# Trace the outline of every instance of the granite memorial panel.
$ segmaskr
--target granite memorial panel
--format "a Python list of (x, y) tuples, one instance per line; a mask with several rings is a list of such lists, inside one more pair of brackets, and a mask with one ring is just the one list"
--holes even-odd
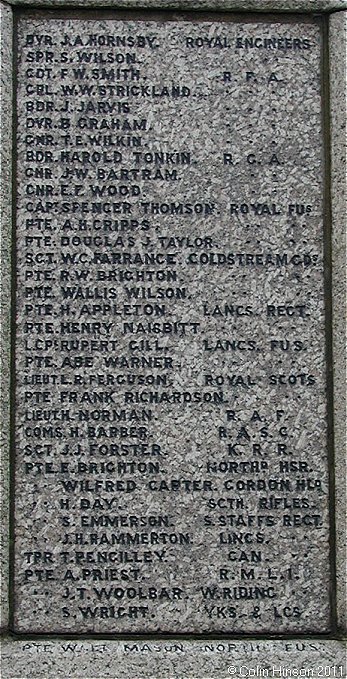
[(322, 24), (320, 18), (264, 16), (106, 13), (52, 16), (38, 13), (22, 14), (18, 22), (17, 107), (16, 319), (14, 629), (23, 633), (59, 633), (284, 634), (329, 632), (331, 619), (326, 291), (328, 257), (323, 240), (326, 227), (325, 163), (322, 94)]

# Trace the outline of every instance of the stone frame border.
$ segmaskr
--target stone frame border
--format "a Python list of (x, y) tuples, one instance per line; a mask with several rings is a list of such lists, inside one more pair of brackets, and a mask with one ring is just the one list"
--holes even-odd
[[(1, 230), (1, 386), (0, 390), (2, 455), (0, 469), (1, 515), (2, 534), (1, 589), (1, 629), (5, 637), (3, 647), (3, 679), (69, 676), (77, 678), (76, 672), (80, 671), (83, 677), (158, 677), (226, 677), (239, 672), (240, 665), (263, 667), (280, 666), (306, 668), (322, 666), (342, 666), (345, 658), (343, 636), (346, 631), (346, 479), (345, 475), (346, 407), (345, 301), (346, 295), (345, 255), (346, 251), (346, 53), (347, 10), (347, 0), (213, 0), (119, 0), (115, 3), (110, 0), (0, 0), (0, 27), (1, 47), (0, 60), (1, 82), (0, 136), (1, 148), (0, 166)], [(330, 169), (331, 218), (332, 232), (332, 327), (334, 420), (333, 425), (335, 460), (335, 494), (337, 613), (338, 633), (324, 639), (324, 635), (295, 639), (248, 640), (212, 641), (184, 641), (161, 638), (150, 640), (112, 641), (90, 640), (76, 635), (70, 646), (60, 639), (37, 637), (33, 640), (9, 636), (8, 581), (9, 577), (8, 558), (9, 545), (8, 510), (10, 502), (9, 486), (10, 412), (11, 348), (11, 309), (12, 169), (12, 104), (13, 96), (12, 73), (13, 46), (12, 31), (12, 7), (16, 9), (69, 9), (82, 8), (190, 10), (311, 13), (329, 14), (329, 73), (325, 74), (329, 87)], [(235, 662), (235, 672), (227, 669), (229, 664)], [(213, 647), (204, 656), (203, 647)], [(333, 676), (322, 673), (305, 676)], [(334, 676), (347, 676), (344, 672)]]

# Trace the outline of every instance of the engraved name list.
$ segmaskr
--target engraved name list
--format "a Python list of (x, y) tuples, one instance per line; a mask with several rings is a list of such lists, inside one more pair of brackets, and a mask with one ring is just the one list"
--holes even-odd
[(329, 629), (329, 548), (323, 224), (323, 156), (320, 69), (321, 33), (319, 21), (161, 18), (108, 15), (91, 19), (82, 17), (48, 18), (25, 15), (18, 22), (17, 137), (15, 492), (15, 628), (19, 632), (104, 633), (158, 632), (200, 634), (206, 632), (322, 632)]

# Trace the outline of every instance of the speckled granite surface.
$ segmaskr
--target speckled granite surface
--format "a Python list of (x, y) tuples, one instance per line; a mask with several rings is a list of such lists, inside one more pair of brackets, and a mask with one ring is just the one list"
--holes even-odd
[(1, 520), (1, 610), (0, 621), (1, 629), (6, 629), (8, 625), (8, 575), (9, 521), (8, 517), (9, 501), (9, 438), (10, 402), (9, 396), (10, 386), (10, 309), (11, 287), (11, 248), (12, 226), (12, 201), (11, 186), (12, 164), (12, 10), (0, 2), (0, 32), (1, 36), (0, 69), (1, 78), (0, 101), (0, 144), (1, 150), (0, 163), (1, 239), (1, 278), (0, 282), (1, 298), (1, 375), (0, 386), (1, 424), (0, 485)]
[(335, 412), (334, 429), (336, 472), (336, 507), (337, 529), (337, 586), (339, 622), (342, 628), (346, 629), (346, 506), (346, 465), (345, 461), (346, 439), (346, 311), (345, 303), (346, 297), (346, 209), (347, 205), (346, 196), (346, 87), (341, 85), (346, 83), (346, 37), (347, 15), (345, 11), (330, 18), (330, 35), (331, 109), (331, 135), (332, 153), (331, 157), (332, 201), (332, 254), (333, 276), (332, 280), (333, 318), (334, 393)]
[(192, 10), (247, 11), (255, 11), (259, 12), (276, 11), (292, 12), (296, 11), (309, 12), (330, 12), (347, 8), (346, 0), (119, 0), (116, 4), (110, 0), (72, 0), (68, 3), (63, 0), (35, 0), (35, 3), (30, 0), (9, 0), (9, 4), (16, 6), (22, 6), (50, 7), (55, 8), (67, 6), (84, 8), (91, 7), (134, 8), (163, 8), (187, 10)]
[(346, 677), (345, 648), (343, 642), (310, 640), (264, 641), (225, 641), (212, 639), (204, 642), (172, 640), (160, 641), (77, 641), (15, 641), (16, 651), (13, 656), (14, 644), (3, 644), (4, 679), (35, 679), (59, 677), (101, 679), (108, 677), (115, 679), (218, 679), (249, 677), (311, 677), (318, 679), (325, 672), (331, 676)]
[[(230, 676), (256, 676), (243, 668), (248, 667), (255, 673), (263, 668), (267, 671), (276, 663), (288, 668), (316, 669), (317, 676), (322, 676), (322, 667), (329, 667), (330, 676), (345, 676), (345, 647), (342, 642), (329, 640), (235, 641), (183, 642), (174, 639), (169, 646), (163, 641), (124, 642), (96, 641), (90, 642), (74, 640), (63, 642), (59, 640), (16, 641), (12, 639), (4, 642), (2, 657), (2, 675), (8, 679), (17, 677), (43, 677), (70, 676), (79, 677), (82, 667), (84, 677), (136, 677), (165, 676), (184, 677), (203, 676), (216, 678)], [(333, 18), (332, 29), (334, 40), (332, 47), (332, 69), (333, 93), (342, 98), (342, 90), (336, 75), (339, 71), (341, 79), (341, 52), (343, 45), (340, 37), (343, 26), (342, 14)], [(340, 272), (344, 267), (340, 246), (341, 238), (336, 230), (337, 235), (332, 243), (335, 254), (335, 275), (338, 282), (341, 278)], [(341, 123), (337, 113), (338, 106), (332, 101), (334, 148), (339, 148)], [(339, 197), (333, 204), (334, 224), (339, 225), (343, 211), (340, 200), (341, 189), (332, 194)], [(339, 151), (333, 152), (334, 175), (339, 183), (342, 177), (342, 158)], [(337, 322), (340, 306), (335, 306), (335, 341), (341, 347), (341, 327)], [(343, 503), (340, 498), (338, 513), (340, 517), (338, 536), (339, 540), (343, 537)], [(342, 586), (338, 583), (338, 593), (340, 604), (340, 620), (343, 625), (344, 602)], [(338, 459), (337, 481), (340, 492), (339, 497), (343, 499), (343, 486), (339, 486), (342, 467)], [(340, 358), (335, 370), (338, 376), (343, 357), (343, 350), (338, 349)], [(343, 569), (343, 550), (341, 550), (338, 565), (340, 574)], [(10, 16), (7, 10), (5, 27), (10, 27)], [(342, 393), (337, 379), (337, 394)], [(341, 428), (336, 439), (341, 442)], [(338, 445), (337, 452), (342, 449)]]
[[(327, 411), (325, 357), (323, 211), (324, 186), (320, 86), (321, 25), (314, 21), (181, 21), (165, 16), (152, 21), (22, 18), (18, 28), (17, 321), (15, 593), (15, 629), (19, 632), (148, 632), (309, 633), (330, 631)], [(34, 96), (40, 93), (51, 109), (37, 112)]]

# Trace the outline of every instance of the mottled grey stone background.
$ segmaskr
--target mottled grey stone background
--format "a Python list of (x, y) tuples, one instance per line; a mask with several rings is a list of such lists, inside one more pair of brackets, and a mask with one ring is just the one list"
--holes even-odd
[(0, 623), (1, 629), (7, 629), (8, 623), (8, 560), (9, 538), (9, 451), (10, 429), (9, 425), (10, 417), (10, 347), (11, 343), (10, 328), (11, 268), (12, 203), (11, 185), (12, 177), (12, 23), (12, 10), (7, 6), (0, 2), (0, 32), (1, 36), (0, 57), (0, 73), (1, 77), (0, 94), (0, 176), (1, 228), (0, 240), (1, 248), (1, 276), (0, 280), (1, 298), (1, 358), (0, 391), (1, 421), (0, 490), (1, 516), (1, 547), (0, 551), (1, 567), (1, 608)]
[(346, 82), (346, 37), (347, 17), (344, 11), (332, 16), (330, 21), (329, 42), (331, 78), (330, 85), (331, 89), (330, 94), (331, 110), (330, 114), (332, 151), (331, 160), (332, 220), (332, 300), (333, 304), (334, 412), (334, 441), (336, 472), (337, 586), (337, 593), (339, 626), (346, 630), (346, 603), (347, 599), (346, 586), (346, 468), (345, 456), (346, 450), (346, 213), (347, 204), (346, 197), (346, 91), (341, 85)]
[[(162, 642), (157, 643), (153, 651), (152, 642), (145, 642), (146, 647), (135, 652), (138, 658), (130, 664), (129, 653), (121, 642), (117, 649), (118, 642), (71, 642), (70, 650), (62, 650), (63, 643), (58, 640), (17, 641), (11, 638), (2, 647), (2, 676), (6, 679), (17, 677), (48, 677), (52, 679), (58, 676), (121, 677), (165, 676), (169, 666), (170, 675), (186, 677), (194, 676), (219, 678), (229, 676), (224, 670), (225, 663), (241, 657), (240, 663), (252, 656), (254, 669), (258, 661), (266, 669), (271, 662), (284, 662), (291, 666), (311, 668), (318, 663), (333, 667), (340, 663), (345, 664), (345, 646), (343, 642), (324, 640), (303, 640), (256, 642), (231, 642), (237, 650), (231, 651), (227, 658), (205, 664), (199, 644), (192, 645), (192, 654), (189, 660), (183, 661), (181, 652), (177, 651), (177, 662), (172, 663), (166, 652), (159, 654), (159, 659), (151, 661), (154, 654), (157, 659), (158, 647)], [(345, 278), (345, 259), (340, 250), (341, 232), (345, 219), (345, 208), (341, 199), (345, 183), (344, 156), (341, 152), (341, 147), (344, 143), (345, 107), (345, 43), (342, 36), (346, 20), (346, 13), (338, 13), (330, 18), (330, 50), (332, 57), (330, 64), (332, 87), (331, 111), (333, 127), (332, 144), (332, 162), (335, 169), (333, 187), (333, 211), (336, 237), (333, 241), (333, 257), (335, 254), (335, 285)], [(336, 447), (339, 529), (337, 534), (339, 559), (338, 601), (341, 626), (345, 617), (345, 600), (343, 583), (345, 579), (345, 549), (343, 545), (345, 538), (345, 436), (341, 424), (345, 419), (345, 410), (343, 406), (345, 362), (343, 317), (345, 312), (345, 292), (340, 286), (340, 295), (333, 291), (335, 306), (334, 340), (336, 368), (335, 415)], [(11, 45), (11, 13), (7, 4), (1, 3), (1, 13), (2, 45)], [(301, 2), (299, 9), (332, 11), (346, 7), (346, 2), (308, 2)], [(5, 90), (11, 99), (11, 54), (4, 60), (1, 73), (5, 72)], [(2, 479), (4, 483), (3, 498), (7, 492), (7, 448), (8, 436), (6, 432), (2, 460)], [(1, 588), (4, 594), (7, 579), (7, 534), (8, 522), (5, 516), (4, 523), (5, 547), (5, 570)], [(5, 114), (2, 118), (3, 139), (8, 139), (11, 122), (5, 108)], [(10, 289), (5, 282), (3, 286), (5, 304), (3, 310), (7, 320), (9, 311)], [(7, 145), (1, 172), (6, 172), (11, 163), (10, 145)], [(293, 10), (293, 3), (271, 2), (275, 9)], [(3, 344), (3, 370), (8, 364), (8, 344)], [(2, 216), (9, 205), (9, 193), (4, 189)], [(8, 232), (9, 222), (2, 217), (2, 235)], [(7, 602), (5, 597), (5, 609), (0, 620), (6, 629)], [(257, 9), (264, 9), (268, 3), (261, 1), (256, 3)], [(262, 646), (263, 652), (253, 650), (255, 645)], [(4, 402), (7, 413), (8, 401), (5, 391)]]
[(345, 648), (343, 642), (312, 639), (275, 641), (237, 640), (232, 641), (211, 639), (206, 641), (155, 640), (101, 641), (17, 641), (17, 656), (13, 658), (13, 644), (5, 644), (3, 649), (5, 668), (3, 679), (40, 679), (44, 677), (65, 677), (99, 679), (110, 677), (114, 679), (222, 679), (261, 676), (275, 678), (279, 676), (305, 676), (318, 679), (324, 671), (342, 678), (346, 677)]
[[(239, 10), (244, 11), (295, 11), (312, 12), (323, 11), (330, 12), (347, 8), (346, 0), (167, 0), (119, 0), (116, 4), (109, 0), (70, 0), (67, 6), (84, 8), (88, 7), (137, 8), (162, 8), (187, 10), (185, 9), (204, 10), (208, 9), (226, 11), (235, 11)], [(67, 3), (63, 0), (36, 0), (34, 4), (31, 0), (9, 0), (9, 4), (14, 6), (61, 7), (66, 7)]]

